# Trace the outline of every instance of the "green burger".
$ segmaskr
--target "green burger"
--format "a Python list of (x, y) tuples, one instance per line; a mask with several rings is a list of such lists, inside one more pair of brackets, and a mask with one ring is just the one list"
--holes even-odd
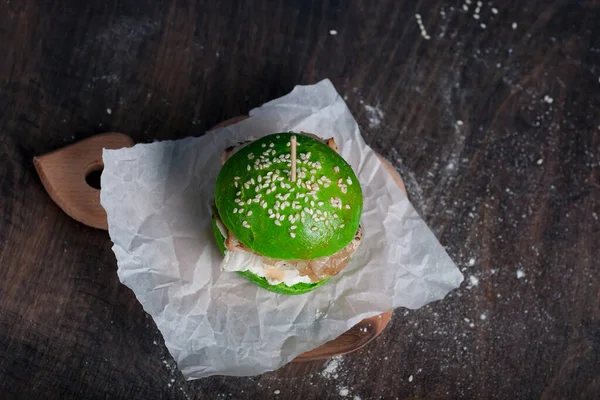
[[(324, 140), (312, 134), (287, 132), (273, 134), (226, 149), (222, 155), (223, 165), (217, 178), (213, 211), (213, 228), (220, 250), (225, 256), (221, 264), (223, 270), (236, 272), (262, 287), (276, 293), (292, 295), (306, 293), (322, 285), (343, 269), (359, 246), (362, 236), (360, 225), (363, 202), (360, 184), (352, 168), (338, 153), (334, 139)], [(295, 163), (295, 175), (292, 167)]]

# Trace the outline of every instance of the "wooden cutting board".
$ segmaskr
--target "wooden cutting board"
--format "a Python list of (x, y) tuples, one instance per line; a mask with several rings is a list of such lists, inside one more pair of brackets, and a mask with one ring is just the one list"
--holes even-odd
[[(129, 136), (119, 133), (106, 133), (96, 135), (50, 153), (33, 158), (34, 165), (47, 192), (54, 201), (63, 211), (76, 220), (88, 226), (104, 230), (108, 229), (106, 213), (100, 203), (100, 190), (91, 186), (86, 179), (90, 174), (101, 172), (103, 167), (102, 158), (102, 148), (115, 149), (133, 146), (134, 142)], [(392, 310), (379, 315), (365, 319), (337, 338), (315, 349), (298, 356), (293, 362), (298, 363), (327, 359), (331, 357), (346, 354), (360, 349), (380, 334), (388, 324), (391, 318)], [(383, 158), (379, 156), (384, 166), (401, 189), (406, 193), (405, 186), (398, 172)], [(214, 127), (213, 130), (233, 124), (248, 117), (240, 116), (223, 122)]]

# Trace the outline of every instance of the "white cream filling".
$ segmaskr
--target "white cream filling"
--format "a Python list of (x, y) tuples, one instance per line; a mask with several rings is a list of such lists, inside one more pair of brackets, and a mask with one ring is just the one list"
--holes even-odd
[(275, 266), (263, 264), (264, 258), (253, 253), (245, 252), (238, 252), (226, 251), (225, 256), (220, 265), (221, 269), (225, 271), (249, 271), (261, 277), (266, 278), (270, 285), (274, 285), (283, 283), (287, 286), (292, 286), (299, 283), (312, 283), (308, 276), (300, 276), (299, 271), (283, 261), (279, 261)]

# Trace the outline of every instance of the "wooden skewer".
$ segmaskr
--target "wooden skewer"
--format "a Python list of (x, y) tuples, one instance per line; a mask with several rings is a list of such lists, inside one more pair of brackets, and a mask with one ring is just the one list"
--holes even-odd
[(296, 181), (296, 137), (294, 134), (291, 138), (291, 181), (294, 182)]

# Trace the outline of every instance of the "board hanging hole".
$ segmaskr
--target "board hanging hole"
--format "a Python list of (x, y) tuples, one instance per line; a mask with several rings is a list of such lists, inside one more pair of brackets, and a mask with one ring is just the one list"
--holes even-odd
[(85, 176), (85, 180), (88, 185), (93, 188), (99, 190), (101, 189), (101, 175), (103, 171), (103, 162), (97, 162), (92, 164), (86, 168)]

